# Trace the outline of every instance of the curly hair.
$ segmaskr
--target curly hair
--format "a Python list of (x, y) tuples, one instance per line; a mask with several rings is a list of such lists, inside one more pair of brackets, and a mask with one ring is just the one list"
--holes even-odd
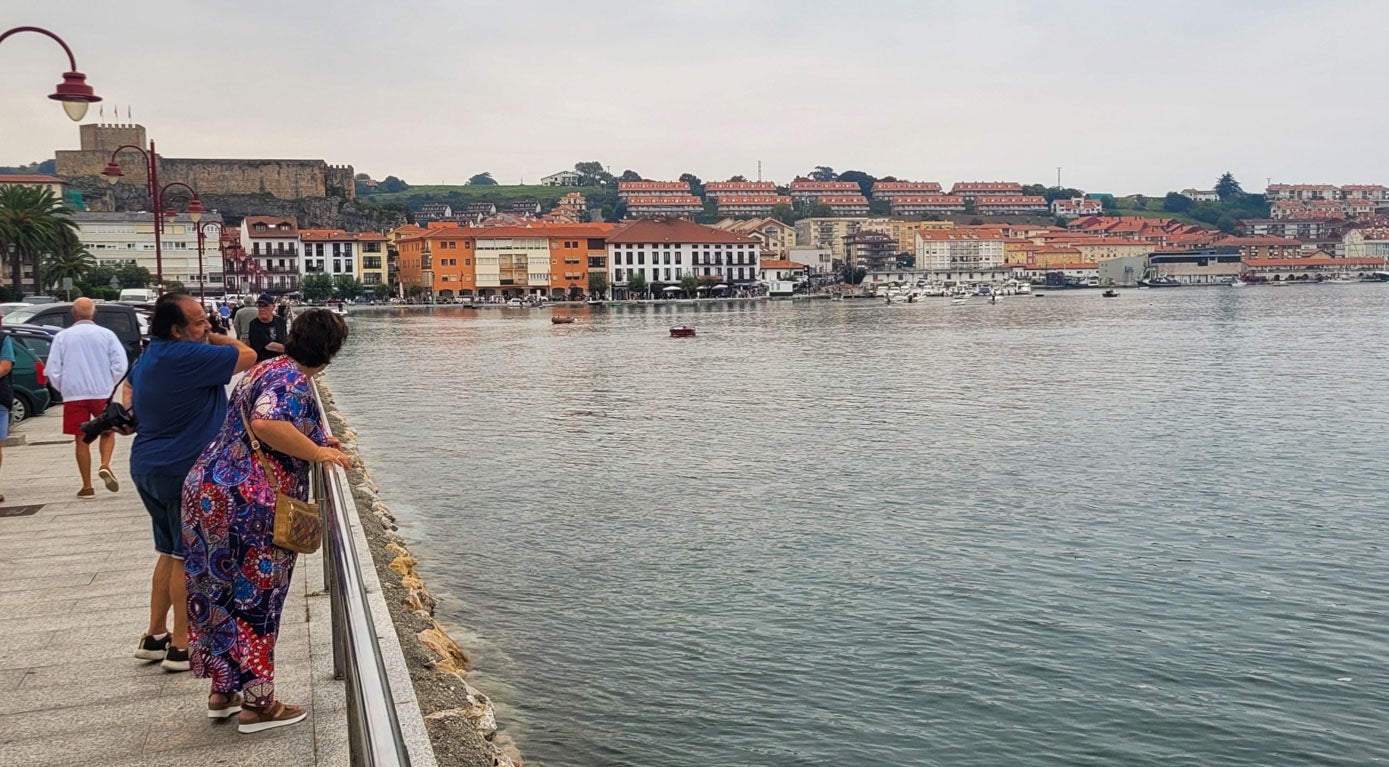
[(318, 367), (327, 364), (340, 350), (348, 336), (348, 328), (341, 317), (325, 309), (309, 309), (297, 314), (290, 328), (285, 346), (285, 353), (299, 363), (307, 367)]

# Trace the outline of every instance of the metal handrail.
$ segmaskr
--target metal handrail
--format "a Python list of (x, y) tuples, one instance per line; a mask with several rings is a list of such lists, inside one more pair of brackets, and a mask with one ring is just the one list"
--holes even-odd
[[(324, 536), (325, 572), (331, 607), (335, 678), (345, 680), (352, 764), (364, 767), (408, 767), (411, 763), (398, 716), (368, 600), (359, 557), (346, 511), (354, 501), (345, 472), (340, 466), (325, 464), (314, 468), (318, 483), (317, 496), (324, 514)], [(322, 411), (322, 399), (315, 381), (313, 391)], [(322, 425), (325, 434), (332, 436), (325, 416)]]

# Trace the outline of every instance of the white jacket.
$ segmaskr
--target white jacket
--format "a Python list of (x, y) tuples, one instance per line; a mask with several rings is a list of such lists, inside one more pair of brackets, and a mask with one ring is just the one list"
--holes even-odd
[(119, 379), (125, 374), (127, 367), (126, 352), (114, 332), (91, 321), (80, 321), (58, 333), (50, 349), (46, 372), (53, 385), (61, 394), (64, 400), (106, 399)]

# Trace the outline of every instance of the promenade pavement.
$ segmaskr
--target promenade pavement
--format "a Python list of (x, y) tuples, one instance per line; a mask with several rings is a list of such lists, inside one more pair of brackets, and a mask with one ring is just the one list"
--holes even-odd
[[(109, 493), (98, 480), (96, 499), (76, 499), (79, 485), (70, 437), (61, 434), (61, 407), (12, 429), (27, 444), (5, 447), (0, 476), (0, 602), (0, 765), (276, 765), (344, 765), (349, 762), (344, 684), (332, 679), (330, 619), (321, 554), (299, 557), (276, 651), (278, 698), (311, 709), (308, 722), (247, 736), (236, 732), (235, 717), (222, 721), (206, 718), (207, 682), (132, 657), (137, 642), (147, 624), (150, 581), (155, 557), (149, 519), (127, 474), (131, 438), (119, 438), (112, 466), (121, 482), (118, 493)], [(11, 517), (16, 507), (39, 506), (33, 513)]]

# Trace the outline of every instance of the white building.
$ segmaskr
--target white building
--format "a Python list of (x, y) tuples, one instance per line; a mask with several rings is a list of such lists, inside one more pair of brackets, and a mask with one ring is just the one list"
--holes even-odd
[(957, 195), (897, 195), (891, 199), (891, 214), (897, 216), (917, 216), (927, 214), (963, 213), (966, 209), (964, 198)]
[(761, 245), (753, 238), (675, 218), (638, 219), (608, 233), (607, 242), (610, 283), (623, 288), (634, 274), (641, 274), (647, 284), (658, 283), (664, 285), (678, 284), (686, 275), (716, 281), (731, 288), (752, 288), (759, 282)]
[(272, 216), (247, 216), (242, 222), (240, 233), (240, 244), (248, 260), (252, 283), (273, 293), (285, 293), (298, 291), (301, 271), (299, 230), (294, 217)]
[(310, 274), (325, 274), (335, 279), (340, 276), (359, 278), (356, 235), (342, 230), (324, 229), (300, 229), (300, 241), (302, 249), (301, 268), (301, 277)]
[(805, 279), (807, 270), (804, 265), (788, 260), (762, 260), (760, 264), (761, 280), (769, 296), (791, 296), (794, 292), (794, 288)]
[(1005, 237), (1001, 233), (984, 231), (922, 230), (917, 232), (916, 269), (944, 273), (966, 270), (974, 271), (995, 269), (1004, 266)]
[(544, 186), (576, 186), (580, 185), (581, 178), (580, 174), (574, 171), (567, 170), (541, 177), (540, 184)]
[(1219, 202), (1219, 195), (1213, 190), (1199, 190), (1192, 188), (1182, 189), (1180, 194), (1196, 202)]
[(1081, 197), (1053, 200), (1051, 207), (1052, 213), (1059, 217), (1070, 219), (1086, 216), (1103, 214), (1103, 201), (1098, 199), (1090, 199)]
[[(161, 240), (163, 278), (166, 284), (175, 281), (182, 283), (185, 289), (196, 292), (199, 288), (199, 275), (202, 274), (202, 290), (220, 295), (224, 291), (222, 257), (220, 242), (222, 218), (218, 213), (205, 213), (196, 225), (187, 214), (180, 214), (170, 222), (167, 218)], [(79, 240), (95, 258), (99, 265), (110, 266), (134, 265), (148, 269), (153, 279), (160, 271), (155, 252), (153, 215), (145, 212), (74, 212), (70, 215), (77, 226)], [(197, 228), (202, 227), (204, 236), (201, 273), (199, 269)]]
[(662, 194), (649, 196), (630, 196), (626, 200), (628, 218), (662, 217), (669, 216), (691, 217), (703, 211), (703, 204), (698, 197), (691, 195)]
[(787, 260), (805, 266), (810, 273), (817, 274), (827, 274), (833, 270), (834, 256), (828, 248), (818, 247), (792, 247), (787, 252)]
[(495, 295), (525, 295), (543, 297), (549, 295), (552, 259), (548, 236), (542, 231), (536, 231), (523, 227), (496, 227), (480, 230), (476, 238), (473, 256), (475, 260), (475, 284), (480, 295), (487, 297)]

